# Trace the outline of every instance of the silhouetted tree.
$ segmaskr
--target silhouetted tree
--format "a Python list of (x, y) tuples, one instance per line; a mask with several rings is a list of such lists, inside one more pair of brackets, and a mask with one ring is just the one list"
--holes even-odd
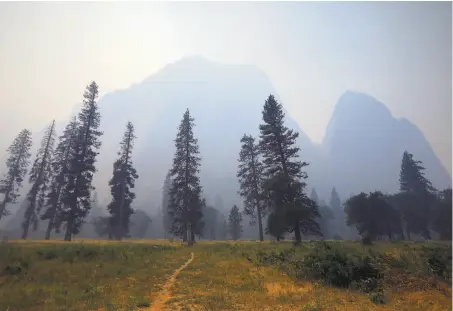
[(451, 188), (440, 191), (438, 195), (438, 199), (434, 207), (432, 229), (439, 234), (440, 239), (445, 240), (452, 240), (452, 189)]
[(233, 240), (236, 240), (240, 238), (243, 231), (242, 226), (242, 215), (236, 205), (234, 205), (230, 211), (228, 221), (229, 232)]
[(200, 234), (202, 228), (201, 224), (203, 200), (201, 195), (202, 189), (198, 176), (200, 164), (198, 141), (193, 134), (194, 120), (190, 115), (189, 110), (187, 109), (180, 124), (175, 142), (176, 150), (173, 161), (173, 166), (170, 172), (172, 180), (169, 194), (169, 204), (168, 208), (172, 219), (172, 234), (183, 236), (183, 239), (191, 244), (195, 242), (195, 234)]
[(113, 175), (109, 183), (111, 189), (112, 201), (107, 207), (108, 210), (111, 216), (111, 224), (113, 229), (114, 237), (119, 240), (128, 235), (130, 218), (134, 211), (131, 206), (132, 203), (135, 198), (135, 193), (131, 191), (135, 186), (135, 181), (138, 177), (136, 170), (133, 166), (131, 156), (135, 138), (134, 132), (134, 128), (131, 122), (128, 122), (126, 128), (123, 138), (120, 144), (120, 152), (118, 153), (119, 157), (115, 162), (113, 166)]
[(20, 196), (18, 192), (22, 185), (23, 179), (27, 172), (27, 168), (29, 164), (29, 160), (31, 155), (30, 150), (32, 145), (31, 134), (29, 130), (25, 129), (21, 131), (7, 150), (9, 154), (6, 162), (7, 172), (2, 180), (0, 180), (0, 191), (4, 196), (0, 205), (0, 219), (4, 216), (9, 215), (9, 212), (6, 208), (8, 203), (16, 203), (17, 198)]
[(244, 213), (250, 216), (252, 220), (251, 224), (254, 224), (257, 219), (258, 222), (259, 240), (263, 242), (263, 234), (262, 219), (266, 214), (263, 191), (262, 189), (263, 181), (263, 166), (260, 160), (259, 146), (255, 144), (255, 140), (252, 136), (244, 135), (241, 140), (242, 144), (239, 156), (239, 166), (237, 176), (239, 179), (240, 189), (239, 193), (244, 199)]
[(260, 149), (263, 157), (265, 182), (264, 187), (267, 198), (270, 199), (271, 210), (282, 209), (277, 213), (285, 215), (276, 219), (285, 219), (286, 231), (295, 233), (296, 244), (300, 244), (302, 231), (309, 232), (313, 234), (320, 234), (319, 227), (315, 219), (320, 216), (317, 207), (312, 202), (304, 193), (305, 184), (304, 180), (308, 176), (301, 169), (309, 164), (298, 160), (300, 148), (295, 146), (298, 133), (291, 130), (284, 126), (284, 113), (281, 104), (276, 101), (271, 94), (265, 102), (262, 114), (264, 123), (259, 126), (261, 134), (260, 137)]
[(387, 197), (380, 192), (376, 191), (369, 194), (361, 193), (350, 198), (345, 203), (345, 209), (347, 216), (347, 221), (348, 225), (355, 225), (363, 240), (370, 242), (380, 236), (387, 235), (391, 239), (393, 234), (401, 233), (401, 224), (399, 216), (397, 212), (389, 202)]
[(32, 230), (37, 231), (39, 215), (44, 204), (50, 181), (52, 177), (52, 159), (55, 140), (55, 121), (53, 121), (46, 131), (41, 143), (41, 145), (38, 151), (34, 162), (30, 171), (29, 181), (32, 185), (27, 197), (28, 205), (24, 215), (22, 226), (23, 231), (22, 236), (23, 240), (27, 238), (30, 224), (34, 225)]
[(53, 174), (50, 186), (50, 191), (47, 195), (47, 199), (45, 205), (47, 208), (45, 212), (41, 215), (41, 220), (48, 220), (48, 223), (45, 236), (46, 241), (50, 239), (51, 230), (59, 231), (62, 220), (61, 215), (61, 192), (68, 180), (70, 171), (69, 167), (71, 156), (73, 155), (72, 151), (77, 137), (78, 124), (75, 117), (74, 117), (65, 128), (64, 132), (59, 138), (59, 142), (53, 155), (52, 164), (52, 168)]
[(65, 236), (65, 241), (71, 241), (72, 235), (78, 233), (85, 217), (91, 208), (90, 192), (94, 189), (92, 182), (93, 175), (96, 170), (95, 165), (96, 161), (97, 151), (100, 147), (101, 143), (98, 138), (103, 134), (98, 130), (100, 123), (100, 115), (97, 103), (98, 91), (98, 85), (93, 81), (85, 90), (82, 111), (78, 115), (79, 125), (77, 129), (77, 137), (71, 152), (69, 168), (68, 181), (64, 188), (62, 195), (62, 218), (65, 222), (66, 227)]
[[(405, 151), (402, 158), (400, 174), (400, 191), (405, 194), (400, 196), (398, 201), (402, 207), (402, 214), (407, 225), (408, 231), (419, 234), (428, 239), (432, 238), (429, 230), (432, 217), (431, 207), (435, 204), (436, 198), (435, 190), (431, 183), (424, 175), (424, 168), (421, 161), (417, 161), (413, 159), (413, 155)], [(411, 210), (408, 210), (410, 204), (412, 205)]]
[(171, 234), (171, 229), (172, 223), (171, 214), (170, 216), (168, 207), (169, 203), (169, 194), (171, 183), (171, 177), (170, 172), (168, 172), (163, 186), (162, 197), (162, 207), (163, 221), (164, 235), (166, 238), (167, 234)]
[(422, 194), (431, 193), (435, 191), (435, 190), (430, 181), (425, 177), (423, 172), (424, 168), (421, 161), (417, 161), (413, 159), (413, 155), (405, 151), (403, 155), (401, 166), (400, 175), (399, 182), (400, 180), (400, 192), (412, 192), (416, 194)]

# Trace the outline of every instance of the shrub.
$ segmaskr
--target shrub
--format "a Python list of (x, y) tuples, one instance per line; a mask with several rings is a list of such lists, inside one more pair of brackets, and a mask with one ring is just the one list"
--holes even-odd
[(374, 258), (367, 254), (362, 255), (353, 253), (345, 249), (338, 247), (334, 247), (326, 243), (322, 243), (314, 248), (312, 252), (307, 255), (303, 261), (303, 266), (308, 275), (316, 279), (320, 279), (329, 284), (338, 287), (349, 287), (354, 284), (354, 287), (368, 292), (375, 289), (378, 285), (378, 281), (382, 276), (376, 265)]

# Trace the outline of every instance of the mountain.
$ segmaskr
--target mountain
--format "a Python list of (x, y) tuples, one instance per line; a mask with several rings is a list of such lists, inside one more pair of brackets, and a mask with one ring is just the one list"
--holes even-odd
[[(101, 127), (104, 132), (103, 143), (101, 150), (102, 159), (98, 166), (99, 172), (95, 181), (100, 193), (107, 193), (106, 180), (110, 176), (114, 159), (127, 120), (131, 120), (136, 128), (137, 141), (133, 159), (140, 177), (137, 182), (137, 204), (144, 210), (157, 209), (160, 204), (161, 190), (165, 176), (172, 163), (176, 133), (184, 111), (189, 108), (196, 125), (194, 132), (199, 141), (202, 163), (200, 175), (202, 184), (207, 195), (214, 198), (218, 193), (223, 197), (226, 209), (238, 203), (236, 171), (241, 136), (246, 132), (258, 136), (263, 104), (268, 95), (276, 93), (266, 75), (255, 67), (247, 65), (224, 65), (211, 62), (203, 58), (187, 58), (167, 66), (154, 75), (126, 90), (107, 95), (99, 101), (102, 118)], [(313, 144), (292, 119), (288, 115), (288, 120), (300, 134), (299, 144), (312, 148)]]
[(384, 192), (395, 192), (399, 187), (399, 173), (402, 155), (405, 150), (414, 154), (415, 159), (421, 160), (426, 168), (426, 177), (432, 181), (434, 186), (440, 189), (451, 186), (451, 178), (433, 151), (430, 145), (420, 130), (408, 120), (394, 118), (384, 104), (372, 97), (362, 93), (347, 91), (339, 99), (327, 128), (325, 136), (322, 142), (322, 148), (327, 156), (325, 168), (330, 178), (330, 183), (334, 185), (343, 196), (362, 191), (380, 190)]
[[(199, 140), (202, 163), (200, 175), (206, 198), (222, 198), (224, 208), (220, 211), (226, 215), (233, 204), (240, 204), (236, 174), (240, 140), (244, 133), (258, 136), (262, 110), (265, 99), (272, 93), (278, 100), (278, 94), (265, 74), (255, 66), (220, 64), (198, 57), (189, 57), (168, 65), (158, 72), (141, 82), (123, 90), (108, 93), (99, 100), (101, 116), (102, 143), (94, 182), (103, 208), (110, 199), (108, 183), (112, 173), (112, 168), (127, 121), (133, 122), (137, 138), (133, 153), (133, 160), (139, 175), (136, 185), (137, 198), (133, 206), (156, 216), (161, 203), (161, 193), (166, 174), (173, 162), (175, 132), (187, 107), (195, 119), (194, 133)], [(328, 201), (332, 187), (335, 186), (342, 199), (346, 199), (350, 194), (365, 191), (381, 190), (385, 192), (393, 192), (398, 190), (399, 169), (403, 152), (407, 150), (424, 163), (427, 177), (440, 189), (451, 185), (451, 178), (434, 153), (421, 131), (407, 120), (394, 118), (384, 104), (365, 94), (348, 91), (339, 98), (321, 144), (314, 144), (287, 112), (286, 125), (300, 133), (297, 143), (301, 147), (300, 158), (310, 163), (308, 169), (308, 188), (315, 187), (320, 198)], [(58, 128), (63, 128), (65, 124), (59, 124)]]

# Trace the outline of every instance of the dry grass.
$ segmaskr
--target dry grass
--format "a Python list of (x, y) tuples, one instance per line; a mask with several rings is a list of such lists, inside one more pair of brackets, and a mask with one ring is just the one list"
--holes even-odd
[[(244, 256), (244, 252), (254, 253), (275, 251), (291, 248), (290, 243), (250, 242), (198, 242), (194, 247), (182, 247), (180, 242), (171, 243), (163, 240), (143, 241), (127, 241), (119, 242), (86, 240), (67, 243), (52, 241), (12, 242), (0, 246), (0, 291), (0, 310), (17, 311), (50, 310), (149, 310), (171, 275), (189, 259), (191, 251), (196, 256), (176, 277), (168, 288), (164, 310), (329, 310), (363, 311), (368, 310), (451, 310), (451, 286), (436, 279), (429, 279), (434, 283), (429, 285), (417, 274), (408, 274), (394, 270), (390, 271), (400, 283), (386, 290), (387, 304), (377, 306), (370, 299), (368, 294), (356, 290), (335, 288), (313, 280), (297, 280), (279, 267), (270, 265), (259, 265), (253, 260)], [(383, 243), (371, 247), (376, 251), (396, 258), (406, 256), (400, 243)], [(298, 256), (303, 256), (315, 243), (307, 243), (304, 247), (296, 252)], [(337, 242), (353, 249), (361, 249), (360, 244)], [(22, 270), (15, 274), (10, 270), (18, 265)], [(8, 265), (12, 267), (7, 274), (5, 269)]]

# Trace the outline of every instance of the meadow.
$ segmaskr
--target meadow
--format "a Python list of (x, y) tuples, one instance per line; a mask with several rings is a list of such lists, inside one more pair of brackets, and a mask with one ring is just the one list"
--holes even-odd
[(359, 242), (333, 241), (304, 241), (302, 247), (294, 248), (290, 242), (275, 243), (267, 241), (216, 242), (200, 241), (191, 247), (175, 242), (159, 240), (121, 241), (76, 240), (72, 242), (48, 241), (10, 241), (0, 245), (0, 310), (10, 311), (97, 310), (327, 310), (452, 310), (451, 273), (451, 243), (429, 242), (379, 242), (370, 246), (363, 246)]

